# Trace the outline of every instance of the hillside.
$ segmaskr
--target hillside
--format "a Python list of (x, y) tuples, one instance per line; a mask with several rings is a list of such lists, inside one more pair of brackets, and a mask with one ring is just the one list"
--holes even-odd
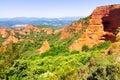
[(119, 80), (120, 78), (120, 24), (120, 4), (115, 4), (117, 5), (110, 5), (98, 7), (92, 12), (90, 16), (80, 19), (77, 21), (72, 22), (71, 25), (58, 29), (54, 29), (47, 27), (48, 28), (41, 26), (36, 26), (29, 24), (24, 27), (20, 28), (0, 28), (0, 80)]

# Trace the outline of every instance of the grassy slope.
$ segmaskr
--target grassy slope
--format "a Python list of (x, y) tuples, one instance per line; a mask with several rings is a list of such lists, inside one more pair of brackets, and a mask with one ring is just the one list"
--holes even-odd
[[(95, 46), (91, 49), (89, 49), (85, 52), (86, 51), (81, 52), (75, 51), (69, 52), (68, 49), (64, 48), (64, 46), (63, 45), (59, 46), (55, 46), (53, 47), (48, 51), (42, 54), (35, 54), (34, 50), (32, 53), (32, 55), (22, 57), (16, 60), (15, 60), (13, 64), (6, 67), (1, 71), (2, 73), (1, 78), (12, 80), (50, 80), (59, 80), (63, 79), (68, 80), (82, 80), (86, 79), (91, 80), (103, 80), (107, 79), (116, 80), (120, 78), (119, 73), (116, 71), (120, 69), (119, 63), (115, 63), (115, 56), (113, 55), (109, 55), (105, 57), (107, 58), (103, 58), (102, 53), (109, 47), (111, 43), (110, 42), (106, 42), (99, 45), (100, 46)], [(28, 52), (27, 53), (28, 55)]]

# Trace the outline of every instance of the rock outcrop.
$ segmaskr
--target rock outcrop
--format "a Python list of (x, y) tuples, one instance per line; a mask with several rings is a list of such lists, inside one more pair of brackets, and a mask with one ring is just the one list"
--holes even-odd
[(73, 37), (73, 34), (71, 33), (76, 32), (76, 33), (81, 31), (85, 28), (82, 26), (82, 23), (73, 22), (70, 26), (65, 26), (65, 27), (61, 29), (55, 30), (53, 34), (55, 34), (60, 33), (61, 35), (60, 34), (60, 39), (65, 39)]
[(18, 39), (17, 38), (13, 36), (9, 36), (2, 44), (4, 45), (9, 44), (12, 40), (13, 43), (17, 43), (18, 41)]
[(44, 30), (43, 31), (47, 33), (45, 34), (49, 34), (47, 35), (52, 34), (53, 34), (53, 30), (50, 28), (43, 28), (40, 30)]
[(66, 39), (72, 37), (72, 35), (73, 34), (69, 33), (69, 30), (65, 28), (60, 29), (56, 30), (52, 33), (55, 34), (61, 33), (60, 34), (60, 39), (63, 40), (61, 39)]
[(120, 28), (120, 4), (116, 4), (118, 5), (113, 5), (103, 6), (96, 8), (93, 12), (90, 17), (89, 24), (88, 28), (86, 30), (81, 37), (72, 44), (69, 48), (71, 50), (76, 50), (80, 51), (82, 50), (82, 46), (85, 45), (86, 45), (91, 48), (93, 45), (98, 44), (105, 41), (109, 41), (113, 42), (117, 39), (115, 39), (116, 34), (116, 30), (119, 26)]
[[(4, 52), (6, 50), (6, 46), (1, 46), (0, 48), (0, 52)], [(0, 55), (1, 55), (1, 54), (0, 53)]]
[(68, 32), (62, 31), (60, 37), (61, 41), (62, 39), (66, 39), (72, 37), (72, 36), (73, 35)]
[(42, 53), (50, 49), (50, 45), (49, 45), (48, 41), (44, 41), (42, 47), (36, 51), (38, 51), (38, 52)]
[(120, 28), (120, 4), (116, 4), (118, 5), (111, 5), (99, 7), (94, 10), (91, 16), (90, 23), (90, 25), (100, 25), (101, 24), (102, 25), (105, 32), (105, 36), (104, 34), (105, 40), (109, 40), (113, 42), (115, 41), (116, 30), (119, 26)]
[(30, 35), (30, 32), (31, 30), (35, 32), (39, 32), (43, 31), (47, 33), (45, 34), (52, 34), (53, 32), (54, 31), (50, 28), (39, 28), (30, 24), (28, 24), (28, 26), (27, 24), (25, 28), (23, 28), (23, 30), (18, 29), (16, 30), (20, 33), (18, 34), (26, 35)]
[(120, 32), (116, 35), (116, 39), (117, 41), (111, 44), (111, 46), (101, 55), (104, 57), (111, 54), (114, 55), (115, 55), (116, 61), (116, 62), (120, 62)]
[(29, 35), (30, 34), (30, 30), (33, 30), (35, 32), (40, 32), (42, 30), (30, 24), (29, 24), (27, 25), (26, 26), (22, 31), (18, 31), (19, 33), (20, 34), (25, 35)]
[(7, 30), (9, 29), (7, 28), (0, 28), (0, 33), (2, 36), (2, 38), (6, 38), (8, 35)]

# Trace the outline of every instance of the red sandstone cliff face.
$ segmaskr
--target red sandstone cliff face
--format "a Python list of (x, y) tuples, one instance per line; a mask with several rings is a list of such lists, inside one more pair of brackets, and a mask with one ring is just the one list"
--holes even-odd
[(102, 26), (94, 26), (96, 27), (92, 26), (89, 26), (79, 39), (73, 42), (71, 46), (68, 48), (71, 50), (76, 50), (81, 51), (83, 46), (86, 45), (87, 45), (90, 49), (93, 45), (98, 44), (100, 43), (105, 41), (99, 39), (103, 38), (102, 37), (104, 33), (104, 32), (101, 27)]
[(109, 40), (113, 42), (115, 41), (116, 31), (117, 28), (120, 27), (120, 6), (119, 4), (117, 5), (111, 5), (99, 7), (94, 10), (90, 17), (89, 24), (88, 28), (86, 30), (81, 37), (72, 44), (69, 48), (71, 50), (76, 50), (81, 51), (83, 45), (86, 45), (91, 48), (93, 45), (98, 44), (102, 42), (107, 41)]
[(102, 25), (105, 32), (105, 36), (104, 34), (105, 40), (109, 40), (113, 42), (115, 41), (116, 30), (119, 26), (120, 28), (120, 5), (119, 4), (117, 5), (111, 5), (99, 7), (94, 10), (91, 16), (90, 25), (100, 25), (101, 24)]

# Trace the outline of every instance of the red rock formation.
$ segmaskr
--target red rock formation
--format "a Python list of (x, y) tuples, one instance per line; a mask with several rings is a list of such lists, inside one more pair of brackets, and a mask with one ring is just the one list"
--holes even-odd
[(63, 31), (63, 28), (61, 29), (56, 30), (52, 33), (55, 34), (59, 33)]
[(64, 39), (72, 37), (74, 35), (70, 32), (79, 32), (84, 29), (85, 28), (83, 28), (81, 23), (74, 22), (69, 26), (65, 26), (64, 28), (57, 30), (54, 31), (53, 34), (61, 33), (60, 38), (60, 39)]
[(3, 38), (7, 37), (8, 33), (7, 32), (8, 28), (0, 28), (0, 34), (1, 34)]
[(10, 33), (10, 35), (14, 36), (16, 34), (15, 30), (11, 30)]
[(44, 41), (42, 46), (39, 50), (38, 48), (38, 52), (42, 53), (50, 49), (50, 45), (49, 45), (48, 41)]
[(34, 43), (36, 41), (32, 40), (28, 40), (31, 42), (29, 43)]
[(25, 29), (23, 31), (24, 34), (30, 34), (30, 30), (35, 30), (36, 28), (36, 27), (30, 24), (29, 24), (27, 25), (26, 25)]
[(60, 37), (60, 39), (64, 39), (72, 37), (72, 36), (73, 35), (68, 32), (62, 31)]
[(119, 26), (120, 28), (120, 5), (107, 5), (109, 6), (104, 6), (96, 8), (93, 12), (90, 17), (89, 24), (88, 28), (86, 30), (80, 38), (72, 44), (69, 48), (71, 50), (76, 50), (81, 51), (83, 45), (87, 45), (88, 47), (92, 47), (93, 45), (98, 44), (101, 42), (104, 42), (104, 40), (107, 41), (109, 40), (113, 42), (115, 41), (116, 30)]
[(27, 24), (25, 28), (23, 28), (22, 32), (21, 29), (17, 29), (17, 30), (19, 33), (20, 34), (25, 35), (29, 35), (30, 34), (30, 30), (33, 30), (35, 32), (40, 32), (41, 30), (41, 29), (37, 27), (30, 24), (28, 24), (28, 26)]
[(104, 32), (102, 28), (102, 26), (89, 26), (79, 39), (73, 42), (71, 46), (68, 48), (71, 50), (76, 50), (81, 51), (83, 46), (86, 45), (90, 48), (94, 45), (96, 44), (100, 44), (99, 43), (104, 41), (99, 39), (103, 38), (102, 37), (104, 33)]
[(0, 48), (0, 52), (4, 52), (6, 50), (6, 46), (1, 46)]
[(119, 26), (120, 28), (120, 4), (116, 4), (118, 5), (111, 5), (99, 7), (94, 10), (91, 16), (90, 24), (93, 25), (98, 25), (102, 24), (105, 32), (106, 32), (108, 33), (104, 35), (106, 41), (107, 40), (111, 40), (113, 43), (115, 40), (116, 30)]
[(9, 36), (2, 44), (3, 45), (9, 44), (12, 40), (13, 43), (17, 43), (18, 41), (18, 39), (17, 38), (13, 36)]
[(79, 32), (83, 29), (83, 25), (82, 22), (77, 23), (79, 22), (74, 22), (70, 25), (72, 26), (65, 27), (68, 29), (66, 30), (72, 31)]
[[(4, 45), (8, 44), (12, 41), (14, 43), (16, 43), (20, 41), (23, 41), (23, 39), (19, 38), (21, 39), (17, 39), (15, 36), (16, 32), (17, 33), (24, 35), (30, 35), (30, 32), (31, 30), (35, 32), (35, 33), (43, 31), (47, 33), (45, 34), (53, 34), (53, 30), (50, 28), (39, 28), (30, 24), (28, 24), (28, 26), (27, 24), (25, 28), (17, 28), (13, 29), (5, 28), (0, 28), (0, 34), (1, 34), (3, 38), (7, 37), (7, 36), (9, 37), (5, 40), (2, 44)], [(30, 40), (31, 43), (34, 43), (34, 40)], [(8, 33), (8, 32), (6, 31), (10, 31), (10, 36), (7, 35), (9, 34)], [(35, 37), (36, 37), (36, 36), (35, 35)]]
[(44, 31), (45, 32), (47, 33), (45, 34), (53, 34), (53, 30), (50, 28), (44, 28), (40, 29)]
[(50, 28), (39, 28), (30, 24), (26, 25), (26, 26), (22, 31), (19, 29), (16, 30), (20, 33), (18, 34), (26, 35), (30, 35), (30, 30), (34, 31), (35, 32), (39, 32), (43, 31), (47, 33), (45, 34), (52, 34), (53, 32), (54, 31)]

